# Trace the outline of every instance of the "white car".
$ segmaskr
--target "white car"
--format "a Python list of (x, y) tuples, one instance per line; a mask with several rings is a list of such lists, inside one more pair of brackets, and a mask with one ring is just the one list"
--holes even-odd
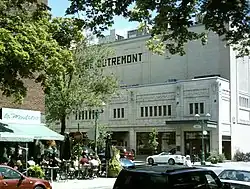
[(182, 155), (172, 154), (168, 152), (162, 152), (162, 153), (155, 155), (154, 155), (147, 157), (146, 161), (149, 165), (158, 164), (164, 164), (168, 163), (169, 165), (180, 164), (184, 164), (185, 162), (185, 156)]

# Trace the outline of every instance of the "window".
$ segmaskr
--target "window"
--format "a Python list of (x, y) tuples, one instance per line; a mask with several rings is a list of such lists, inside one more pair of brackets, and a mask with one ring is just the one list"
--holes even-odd
[(145, 117), (148, 117), (148, 107), (145, 107)]
[(88, 111), (85, 111), (85, 119), (88, 119)]
[(239, 100), (239, 104), (241, 107), (248, 108), (250, 107), (249, 103), (249, 99), (246, 97), (241, 97), (240, 95)]
[(75, 120), (77, 120), (78, 116), (77, 111), (74, 112), (75, 116)]
[(166, 116), (167, 114), (167, 106), (165, 105), (163, 105), (163, 116)]
[(124, 114), (124, 108), (121, 108), (121, 117), (124, 118), (125, 117)]
[(200, 114), (204, 114), (204, 103), (200, 103)]
[(204, 114), (205, 110), (204, 103), (203, 102), (201, 103), (189, 103), (189, 113), (190, 115), (197, 114)]
[(92, 112), (93, 111), (89, 110), (89, 119), (93, 118), (92, 117)]
[(116, 109), (113, 109), (113, 118), (116, 118)]
[(113, 118), (118, 118), (116, 119), (123, 118), (125, 117), (125, 109), (123, 108), (115, 108), (117, 109), (113, 109)]
[(192, 114), (193, 114), (193, 103), (190, 103), (189, 106), (189, 113)]
[(153, 107), (151, 105), (149, 108), (149, 116), (152, 117), (153, 115)]
[(120, 115), (120, 108), (118, 108), (117, 111), (117, 118), (118, 118), (122, 117)]
[(0, 171), (2, 175), (4, 178), (5, 179), (18, 179), (18, 181), (21, 177), (21, 175), (17, 172), (9, 168), (5, 167), (0, 167)]
[(154, 106), (154, 116), (157, 116), (157, 106)]
[(82, 116), (83, 121), (85, 119), (84, 115), (84, 111), (81, 112)]
[(78, 117), (80, 121), (82, 119), (81, 114), (81, 112), (79, 110)]
[(171, 109), (172, 111), (171, 105), (168, 105), (168, 116), (171, 116), (172, 114)]
[(158, 106), (159, 114), (158, 116), (162, 116), (162, 106)]
[(141, 117), (144, 117), (144, 107), (141, 107)]
[(199, 112), (199, 104), (197, 103), (195, 103), (195, 114), (198, 114)]
[(92, 110), (92, 119), (95, 119), (95, 110)]

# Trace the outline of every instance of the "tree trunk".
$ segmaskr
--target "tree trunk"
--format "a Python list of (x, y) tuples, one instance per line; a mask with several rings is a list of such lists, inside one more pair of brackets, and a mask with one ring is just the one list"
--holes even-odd
[[(61, 130), (60, 134), (64, 136), (65, 135), (66, 125), (66, 115), (64, 114), (61, 118), (60, 120), (61, 124)], [(61, 141), (60, 144), (60, 159), (63, 159), (63, 155), (64, 145), (65, 147), (64, 141)]]
[(65, 134), (66, 126), (66, 115), (63, 115), (60, 120), (61, 124), (61, 135), (64, 135)]

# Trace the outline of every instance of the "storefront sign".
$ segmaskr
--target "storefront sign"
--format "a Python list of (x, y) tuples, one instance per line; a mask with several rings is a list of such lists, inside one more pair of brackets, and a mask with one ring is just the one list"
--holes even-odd
[(40, 124), (41, 122), (41, 115), (40, 111), (34, 111), (28, 110), (16, 109), (6, 108), (2, 108), (2, 121), (6, 122), (7, 123), (12, 123), (29, 124)]
[(120, 65), (124, 64), (137, 63), (142, 61), (142, 53), (134, 53), (136, 54), (132, 54), (120, 56), (115, 57), (106, 59), (104, 61), (103, 67), (111, 66)]

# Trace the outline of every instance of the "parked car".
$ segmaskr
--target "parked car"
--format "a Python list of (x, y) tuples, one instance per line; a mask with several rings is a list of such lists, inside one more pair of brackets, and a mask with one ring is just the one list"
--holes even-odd
[(135, 155), (133, 151), (128, 148), (120, 146), (116, 146), (116, 147), (120, 152), (121, 159), (122, 158), (126, 158), (131, 160), (134, 161), (134, 155)]
[(232, 188), (237, 189), (250, 189), (250, 169), (246, 167), (236, 167), (234, 168), (227, 168), (222, 171), (218, 176), (219, 177), (221, 181), (229, 183), (231, 183)]
[(155, 155), (150, 156), (146, 158), (146, 162), (150, 165), (157, 164), (164, 164), (168, 163), (169, 165), (180, 164), (184, 164), (185, 162), (185, 156), (181, 155), (175, 153), (175, 154), (168, 152), (162, 152), (162, 153)]
[(16, 188), (21, 189), (53, 189), (48, 181), (36, 178), (27, 177), (18, 171), (10, 167), (4, 165), (0, 165), (0, 188), (2, 189), (6, 188), (7, 189), (12, 189)]
[(200, 168), (189, 167), (179, 166), (145, 166), (140, 168), (132, 169), (123, 169), (119, 174), (112, 189), (135, 189), (139, 188), (148, 189), (195, 189), (193, 188), (202, 189), (230, 189), (231, 187), (229, 183), (222, 183), (216, 174), (212, 171)]
[(125, 158), (120, 158), (120, 162), (122, 167), (125, 168), (130, 169), (131, 168), (135, 168), (135, 164), (132, 160)]

